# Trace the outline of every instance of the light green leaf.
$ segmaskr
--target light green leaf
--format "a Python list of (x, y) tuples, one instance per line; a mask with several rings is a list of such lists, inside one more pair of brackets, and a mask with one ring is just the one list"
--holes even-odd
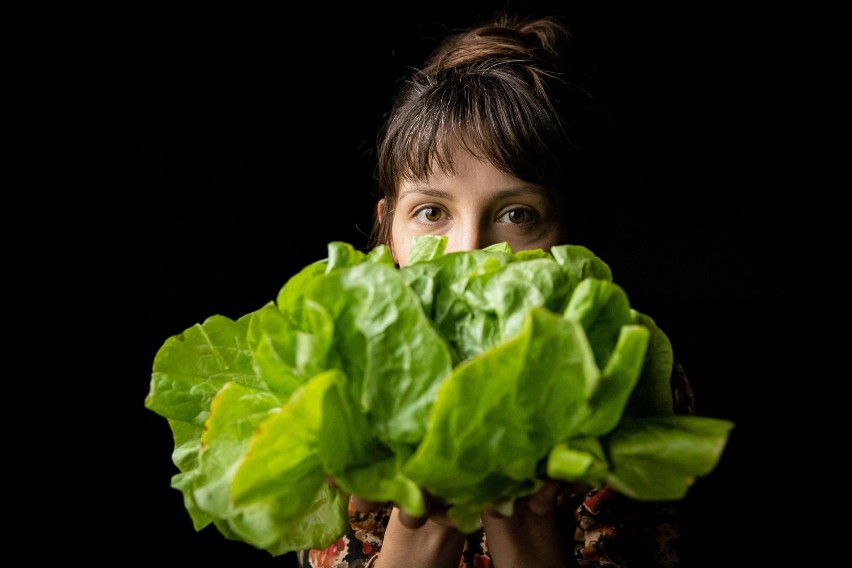
[(226, 383), (233, 382), (254, 388), (266, 390), (253, 367), (253, 358), (245, 339), (250, 314), (236, 322), (223, 316), (212, 316), (202, 323), (189, 328), (179, 335), (169, 338), (158, 351), (154, 361), (150, 389), (145, 401), (146, 407), (165, 417), (193, 424), (202, 428), (209, 414), (211, 400)]
[(708, 474), (716, 465), (727, 442), (729, 433), (733, 426), (732, 422), (714, 418), (689, 416), (663, 416), (624, 421), (606, 442), (612, 470), (606, 480), (621, 493), (638, 500), (677, 500), (683, 498), (696, 477)]

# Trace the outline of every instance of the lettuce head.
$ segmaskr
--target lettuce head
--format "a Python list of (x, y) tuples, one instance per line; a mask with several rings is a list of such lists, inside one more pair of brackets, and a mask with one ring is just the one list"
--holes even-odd
[(472, 532), (485, 506), (507, 510), (513, 501), (537, 490), (547, 478), (610, 486), (636, 500), (679, 500), (695, 480), (715, 469), (734, 423), (710, 417), (674, 414), (670, 381), (673, 364), (672, 344), (652, 318), (634, 309), (606, 263), (583, 246), (571, 245), (515, 253), (505, 244), (464, 252), (446, 253), (446, 237), (415, 238), (409, 266), (397, 268), (386, 246), (363, 252), (344, 242), (330, 242), (327, 257), (308, 265), (285, 282), (275, 299), (236, 320), (217, 314), (167, 339), (155, 355), (146, 407), (169, 421), (174, 438), (172, 487), (183, 493), (185, 507), (197, 530), (212, 524), (224, 535), (276, 554), (328, 546), (348, 529), (348, 496), (391, 502), (413, 516), (425, 513), (423, 490), (444, 502), (461, 530)]

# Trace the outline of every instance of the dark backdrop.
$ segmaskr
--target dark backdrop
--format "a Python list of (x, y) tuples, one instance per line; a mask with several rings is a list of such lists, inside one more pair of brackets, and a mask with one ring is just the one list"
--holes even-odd
[[(273, 299), (283, 282), (306, 264), (324, 257), (329, 240), (343, 240), (364, 247), (375, 198), (368, 164), (377, 129), (405, 66), (418, 64), (446, 29), (465, 26), (500, 4), (478, 1), (375, 7), (364, 5), (259, 8), (236, 2), (190, 2), (175, 6), (136, 2), (95, 9), (57, 8), (43, 15), (33, 47), (48, 55), (36, 72), (46, 86), (36, 99), (49, 123), (42, 137), (50, 151), (47, 167), (66, 181), (50, 201), (61, 219), (55, 247), (70, 269), (58, 293), (72, 330), (65, 329), (77, 358), (75, 387), (62, 398), (68, 418), (61, 421), (65, 452), (61, 514), (30, 511), (42, 525), (47, 516), (65, 538), (40, 553), (74, 551), (82, 558), (282, 566), (291, 562), (225, 539), (212, 528), (195, 534), (178, 492), (170, 488), (172, 439), (166, 421), (143, 407), (154, 355), (167, 338), (216, 313), (236, 318)], [(636, 308), (652, 316), (671, 338), (695, 385), (699, 413), (734, 420), (737, 425), (717, 470), (697, 482), (687, 499), (693, 565), (726, 565), (733, 543), (760, 529), (738, 518), (755, 514), (771, 501), (755, 482), (775, 450), (774, 424), (765, 395), (778, 377), (785, 278), (781, 268), (788, 247), (785, 208), (765, 197), (774, 191), (766, 173), (773, 170), (772, 77), (762, 49), (766, 22), (743, 8), (719, 4), (604, 7), (595, 2), (519, 2), (512, 4), (531, 13), (563, 13), (598, 66), (601, 93), (612, 115), (611, 169), (598, 194), (580, 197), (572, 241), (586, 245), (608, 262)]]

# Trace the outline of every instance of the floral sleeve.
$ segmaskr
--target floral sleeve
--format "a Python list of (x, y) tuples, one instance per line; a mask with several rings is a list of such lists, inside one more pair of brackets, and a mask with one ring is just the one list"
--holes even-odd
[(581, 498), (581, 502), (575, 506), (576, 501), (561, 509), (564, 522), (573, 527), (573, 544), (574, 556), (580, 568), (674, 568), (680, 565), (678, 549), (680, 536), (678, 507), (672, 504), (658, 503), (642, 503), (630, 500), (608, 486), (591, 491)]
[(315, 549), (300, 551), (297, 556), (299, 566), (314, 568), (366, 568), (372, 564), (380, 549), (386, 527), (390, 517), (391, 507), (384, 508), (368, 513), (362, 513), (355, 510), (350, 499), (349, 506), (350, 529), (336, 541), (323, 550)]

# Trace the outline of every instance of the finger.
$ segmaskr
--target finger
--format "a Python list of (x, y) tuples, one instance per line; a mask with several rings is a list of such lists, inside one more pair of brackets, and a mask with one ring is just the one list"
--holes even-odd
[(402, 524), (408, 528), (415, 529), (423, 526), (430, 517), (433, 512), (435, 503), (430, 493), (423, 488), (422, 493), (424, 508), (424, 512), (422, 515), (416, 516), (406, 512), (399, 508), (399, 519)]
[(559, 494), (562, 487), (562, 483), (556, 480), (548, 480), (539, 490), (528, 498), (527, 505), (532, 512), (538, 515), (545, 515), (551, 513), (556, 507)]
[(398, 513), (398, 517), (401, 524), (408, 528), (413, 529), (419, 528), (425, 524), (428, 519), (428, 516), (414, 516), (409, 514), (405, 512), (400, 509)]
[(485, 517), (500, 519), (506, 518), (506, 515), (494, 508), (489, 506), (484, 509), (482, 515)]

